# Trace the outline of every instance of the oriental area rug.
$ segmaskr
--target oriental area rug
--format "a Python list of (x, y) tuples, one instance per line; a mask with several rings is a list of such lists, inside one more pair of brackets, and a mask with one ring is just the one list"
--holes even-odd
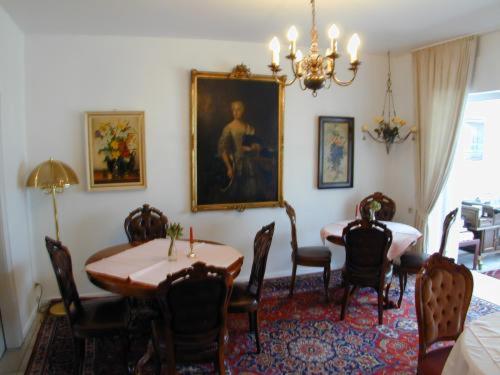
[[(414, 277), (410, 278), (401, 309), (384, 310), (384, 325), (377, 325), (376, 293), (369, 289), (361, 289), (352, 296), (344, 321), (340, 321), (340, 306), (332, 302), (343, 294), (339, 287), (341, 274), (337, 271), (332, 273), (329, 303), (325, 303), (321, 274), (314, 274), (298, 277), (293, 298), (288, 297), (290, 277), (265, 280), (263, 299), (261, 303), (259, 324), (262, 353), (256, 355), (253, 335), (248, 334), (248, 319), (246, 314), (230, 314), (228, 323), (229, 337), (226, 354), (227, 373), (236, 374), (416, 374), (418, 343), (418, 331), (414, 306)], [(26, 374), (71, 374), (73, 367), (73, 354), (70, 330), (65, 317), (47, 316), (41, 326)], [(84, 367), (84, 374), (127, 374), (120, 356), (120, 343), (115, 339), (101, 340), (87, 340)], [(472, 320), (484, 315), (500, 310), (500, 306), (473, 297), (467, 319)], [(133, 364), (144, 354), (148, 340), (148, 335), (144, 333), (132, 338), (129, 360)], [(211, 365), (197, 366), (177, 366), (180, 374), (204, 374), (214, 372)], [(155, 361), (151, 361), (144, 370), (145, 374), (154, 374), (157, 370)], [(394, 301), (398, 299), (399, 291), (394, 279), (390, 297)]]

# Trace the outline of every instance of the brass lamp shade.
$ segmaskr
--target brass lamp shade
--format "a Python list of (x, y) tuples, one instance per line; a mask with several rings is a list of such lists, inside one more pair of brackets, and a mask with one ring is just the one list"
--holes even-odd
[(66, 164), (60, 161), (51, 158), (35, 167), (29, 176), (26, 185), (29, 187), (39, 188), (45, 190), (50, 190), (54, 188), (61, 190), (75, 184), (80, 183), (73, 169)]

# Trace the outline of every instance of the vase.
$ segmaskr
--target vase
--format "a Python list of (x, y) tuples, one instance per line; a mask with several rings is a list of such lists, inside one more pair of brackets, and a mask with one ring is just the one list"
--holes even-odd
[(176, 240), (175, 238), (171, 238), (171, 239), (168, 252), (168, 260), (171, 261), (176, 261), (177, 259), (177, 255)]
[(369, 210), (370, 214), (370, 219), (371, 221), (375, 221), (376, 220), (375, 211), (376, 210), (371, 209)]

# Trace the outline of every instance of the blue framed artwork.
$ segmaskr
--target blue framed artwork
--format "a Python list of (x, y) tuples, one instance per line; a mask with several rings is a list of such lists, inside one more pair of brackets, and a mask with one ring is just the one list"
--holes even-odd
[(353, 188), (354, 143), (354, 117), (335, 117), (319, 116), (319, 123), (318, 163), (318, 189), (333, 188)]

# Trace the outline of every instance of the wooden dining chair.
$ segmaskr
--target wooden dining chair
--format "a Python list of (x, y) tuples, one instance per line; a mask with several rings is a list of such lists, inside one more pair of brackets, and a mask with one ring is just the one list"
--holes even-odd
[[(417, 274), (420, 270), (425, 261), (429, 258), (430, 254), (407, 253), (400, 256), (400, 264), (395, 266), (395, 273), (397, 273), (399, 278), (400, 292), (398, 303), (398, 307), (400, 307), (402, 302), (404, 292), (406, 289), (408, 274)], [(458, 211), (458, 207), (447, 214), (443, 223), (443, 227), (441, 241), (439, 251), (438, 253), (444, 257), (449, 231), (456, 218)]]
[(330, 278), (331, 251), (327, 246), (314, 246), (300, 247), (298, 246), (296, 225), (296, 216), (294, 208), (286, 201), (284, 203), (286, 211), (291, 223), (291, 232), (292, 264), (292, 275), (289, 295), (293, 297), (294, 286), (295, 284), (297, 265), (313, 267), (319, 267), (323, 268), (323, 278), (326, 301), (328, 301), (328, 289)]
[(201, 262), (197, 262), (190, 267), (168, 276), (158, 287), (157, 297), (163, 319), (153, 322), (153, 347), (161, 363), (161, 374), (176, 374), (176, 363), (186, 363), (213, 362), (216, 371), (220, 374), (225, 374), (224, 355), (227, 311), (232, 282), (232, 277), (225, 269), (209, 266)]
[(370, 219), (370, 210), (369, 206), (372, 201), (378, 201), (381, 205), (381, 209), (375, 213), (376, 220), (381, 221), (392, 221), (396, 211), (396, 205), (394, 201), (380, 192), (376, 192), (364, 198), (360, 203), (359, 208), (360, 214), (362, 218)]
[(248, 283), (235, 283), (233, 289), (229, 305), (229, 313), (248, 313), (250, 331), (253, 331), (255, 335), (257, 353), (261, 353), (258, 324), (258, 312), (267, 260), (274, 232), (275, 222), (263, 227), (256, 235), (254, 241), (254, 257), (250, 277)]
[(471, 272), (463, 265), (454, 264), (453, 259), (447, 258), (435, 253), (424, 264), (417, 276), (415, 288), (415, 303), (419, 337), (418, 367), (417, 372), (422, 375), (428, 375), (441, 374), (447, 358), (453, 346), (442, 347), (428, 351), (431, 346), (437, 342), (457, 340), (463, 329), (473, 290), (473, 278)]
[(132, 211), (126, 218), (124, 222), (124, 227), (129, 243), (133, 243), (144, 242), (159, 238), (167, 238), (168, 218), (159, 210), (145, 203), (143, 206)]
[(392, 233), (383, 223), (362, 219), (351, 222), (344, 228), (342, 236), (345, 245), (346, 255), (345, 265), (342, 271), (342, 277), (344, 288), (344, 293), (341, 312), (341, 320), (344, 320), (347, 306), (350, 298), (357, 287), (370, 287), (376, 290), (378, 295), (378, 323), (383, 325), (383, 294), (385, 289), (385, 302), (388, 303), (388, 294), (392, 279), (392, 264), (387, 257), (387, 253), (392, 242)]
[(85, 339), (116, 336), (121, 338), (123, 346), (123, 355), (127, 369), (127, 358), (129, 345), (128, 334), (129, 312), (127, 301), (120, 297), (110, 297), (81, 300), (73, 278), (71, 257), (67, 248), (57, 241), (45, 236), (46, 245), (56, 277), (73, 338), (75, 369), (75, 373), (81, 373), (85, 354)]

